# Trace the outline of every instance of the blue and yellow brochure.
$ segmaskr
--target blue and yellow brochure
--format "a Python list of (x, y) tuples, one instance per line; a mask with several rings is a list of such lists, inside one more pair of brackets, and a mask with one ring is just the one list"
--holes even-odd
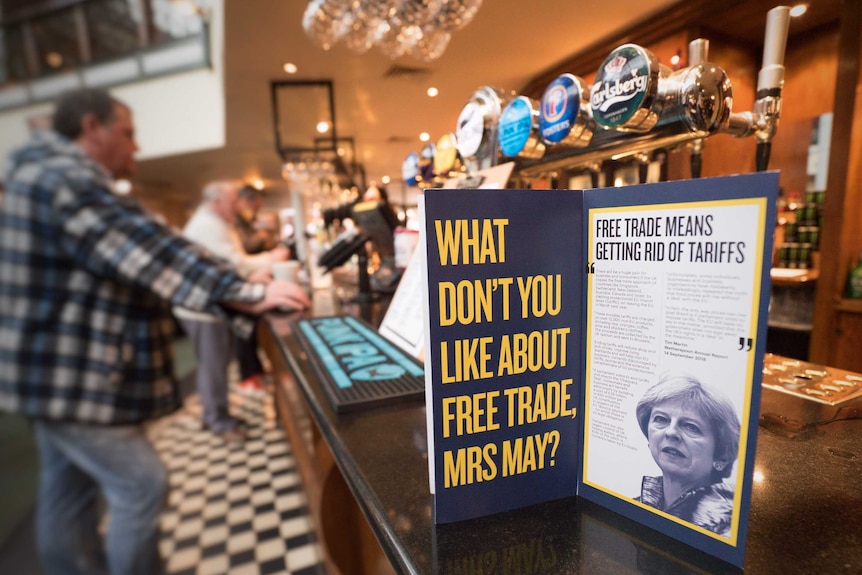
[(766, 173), (592, 190), (426, 190), (422, 209), (427, 293), (425, 355), (430, 477), (435, 523), (450, 523), (570, 496), (585, 498), (733, 564), (742, 566), (751, 490), (765, 337), (778, 174)]

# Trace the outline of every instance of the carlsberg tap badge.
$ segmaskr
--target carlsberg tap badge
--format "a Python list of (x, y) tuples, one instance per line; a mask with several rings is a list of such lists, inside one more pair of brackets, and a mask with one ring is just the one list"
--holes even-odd
[(652, 74), (650, 58), (645, 50), (633, 45), (624, 45), (613, 51), (604, 62), (597, 76), (597, 81), (591, 88), (591, 106), (595, 120), (599, 124), (608, 128), (616, 128), (624, 126), (637, 112), (642, 107), (649, 104), (647, 97), (651, 90)]

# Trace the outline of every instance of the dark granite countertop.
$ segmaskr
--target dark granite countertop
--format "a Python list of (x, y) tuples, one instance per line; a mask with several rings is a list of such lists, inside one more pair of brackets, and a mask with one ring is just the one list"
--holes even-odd
[[(462, 575), (565, 573), (651, 574), (736, 573), (737, 569), (588, 501), (570, 498), (454, 524), (436, 526), (432, 523), (427, 463), (426, 427), (424, 402), (414, 401), (347, 414), (336, 414), (325, 397), (306, 354), (291, 332), (291, 323), (302, 314), (269, 316), (267, 324), (273, 330), (339, 467), (392, 565), (399, 573)], [(862, 573), (862, 420), (852, 419), (803, 428), (779, 417), (763, 422), (759, 430), (745, 566), (746, 574), (799, 573)], [(378, 323), (383, 307), (372, 306), (346, 310)]]

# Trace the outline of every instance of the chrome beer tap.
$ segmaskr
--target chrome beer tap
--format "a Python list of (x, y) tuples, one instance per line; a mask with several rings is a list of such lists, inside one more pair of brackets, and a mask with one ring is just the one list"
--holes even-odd
[(790, 7), (780, 6), (768, 11), (764, 45), (763, 63), (759, 73), (754, 111), (756, 122), (755, 138), (757, 142), (756, 161), (756, 171), (765, 171), (768, 166), (771, 148), (771, 142), (777, 129), (781, 108), (781, 92), (784, 81), (784, 60), (789, 24)]
[(784, 59), (789, 26), (790, 8), (786, 6), (779, 6), (768, 11), (764, 41), (764, 49), (762, 65), (758, 75), (756, 98), (752, 111), (732, 114), (726, 131), (737, 137), (746, 137), (753, 134), (756, 141), (756, 171), (765, 171), (768, 167), (771, 149), (771, 142), (777, 130), (782, 101), (781, 94), (784, 81)]
[(573, 146), (547, 139), (548, 148), (542, 159), (524, 165), (519, 172), (532, 175), (559, 168), (584, 167), (606, 160), (617, 160), (660, 149), (671, 150), (686, 146), (691, 150), (691, 171), (693, 177), (700, 177), (701, 157), (706, 138), (717, 133), (726, 133), (736, 137), (754, 136), (757, 146), (756, 167), (759, 172), (768, 168), (772, 140), (776, 132), (781, 110), (781, 95), (784, 79), (784, 58), (789, 25), (789, 7), (780, 6), (768, 11), (764, 43), (763, 65), (758, 74), (756, 100), (751, 111), (734, 112), (731, 81), (725, 71), (718, 65), (708, 62), (708, 42), (702, 38), (689, 43), (689, 67), (673, 71), (661, 66), (649, 50), (634, 44), (625, 44), (612, 51), (598, 70), (595, 81), (589, 88), (590, 116), (586, 125), (590, 127)]

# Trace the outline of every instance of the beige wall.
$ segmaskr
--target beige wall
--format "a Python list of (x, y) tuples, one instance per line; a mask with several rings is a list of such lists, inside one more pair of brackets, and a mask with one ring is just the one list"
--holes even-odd
[[(116, 87), (110, 91), (130, 106), (134, 113), (140, 150), (137, 159), (143, 160), (225, 146), (225, 109), (223, 76), (224, 48), (223, 0), (214, 0), (210, 28), (210, 44), (212, 68), (175, 74)], [(5, 159), (9, 152), (27, 141), (29, 137), (28, 119), (51, 113), (52, 104), (39, 104), (0, 112), (0, 158)]]

